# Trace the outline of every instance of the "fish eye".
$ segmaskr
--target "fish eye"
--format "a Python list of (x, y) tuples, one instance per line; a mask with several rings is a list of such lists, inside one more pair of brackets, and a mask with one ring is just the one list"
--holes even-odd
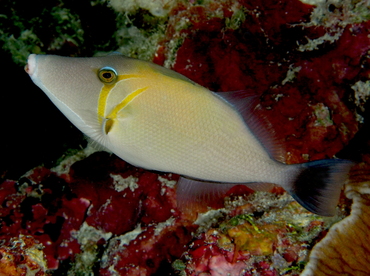
[(104, 83), (113, 83), (117, 78), (117, 73), (113, 68), (109, 67), (104, 67), (99, 70), (98, 75), (99, 79)]

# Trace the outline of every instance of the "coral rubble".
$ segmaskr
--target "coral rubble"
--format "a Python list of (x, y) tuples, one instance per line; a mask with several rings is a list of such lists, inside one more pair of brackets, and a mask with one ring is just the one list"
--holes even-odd
[[(186, 252), (184, 260), (186, 275), (223, 275), (260, 275), (297, 275), (302, 269), (308, 260), (309, 248), (318, 241), (333, 222), (337, 221), (340, 217), (326, 219), (311, 214), (290, 199), (286, 194), (280, 195), (274, 195), (275, 199), (271, 198), (272, 194), (257, 193), (246, 198), (242, 206), (251, 205), (249, 212), (236, 215), (232, 212), (228, 215), (235, 215), (230, 219), (223, 219), (221, 223), (214, 223), (214, 226), (200, 231)], [(275, 204), (263, 205), (263, 201), (273, 201)]]
[(46, 272), (47, 266), (44, 257), (43, 246), (35, 238), (31, 236), (27, 236), (19, 235), (18, 237), (14, 237), (8, 240), (1, 244), (0, 251), (1, 260), (0, 261), (0, 275), (5, 276), (13, 275), (11, 276), (31, 275), (40, 276), (47, 275)]

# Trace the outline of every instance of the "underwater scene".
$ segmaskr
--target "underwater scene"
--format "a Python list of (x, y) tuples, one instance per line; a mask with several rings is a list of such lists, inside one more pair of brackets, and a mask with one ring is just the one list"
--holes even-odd
[[(370, 0), (172, 0), (45, 0), (25, 1), (4, 0), (0, 2), (1, 92), (2, 140), (0, 154), (0, 275), (29, 276), (55, 275), (204, 276), (289, 276), (370, 275), (370, 106)], [(244, 169), (257, 183), (248, 186), (242, 181), (226, 181), (242, 178)], [(111, 67), (121, 56), (130, 66), (119, 69)], [(238, 148), (244, 136), (249, 134), (246, 143), (251, 149)], [(120, 83), (127, 83), (131, 90), (123, 92), (117, 88)], [(131, 117), (145, 114), (139, 124)], [(116, 90), (123, 101), (112, 98)], [(45, 55), (55, 55), (74, 58), (54, 58)], [(153, 86), (158, 93), (149, 98)], [(78, 57), (94, 57), (94, 59), (74, 59)]]

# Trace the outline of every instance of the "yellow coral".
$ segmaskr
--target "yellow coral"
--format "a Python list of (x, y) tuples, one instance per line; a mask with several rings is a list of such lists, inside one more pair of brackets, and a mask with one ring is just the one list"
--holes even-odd
[(46, 274), (47, 267), (46, 262), (42, 248), (42, 245), (35, 241), (35, 239), (31, 236), (27, 236), (21, 235), (17, 238), (12, 238), (10, 242), (10, 246), (2, 246), (0, 249), (0, 255), (2, 256), (0, 260), (0, 276), (6, 276), (13, 275), (11, 276), (24, 275), (29, 276), (36, 275), (41, 276)]
[(228, 235), (233, 238), (237, 250), (249, 251), (253, 255), (260, 255), (262, 256), (272, 254), (274, 249), (273, 245), (278, 242), (276, 232), (278, 229), (278, 227), (274, 225), (264, 225), (263, 230), (259, 230), (248, 222), (239, 225), (228, 230)]

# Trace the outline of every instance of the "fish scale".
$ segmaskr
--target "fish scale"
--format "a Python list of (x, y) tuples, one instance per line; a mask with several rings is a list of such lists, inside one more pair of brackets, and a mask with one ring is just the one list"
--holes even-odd
[[(145, 133), (139, 133), (132, 139), (143, 145), (154, 144), (156, 158), (158, 162), (168, 162), (163, 166), (167, 167), (171, 164), (175, 167), (179, 168), (181, 174), (208, 180), (216, 181), (224, 178), (223, 181), (236, 182), (251, 181), (247, 177), (251, 174), (246, 167), (250, 154), (244, 155), (240, 154), (240, 148), (247, 149), (255, 149), (255, 147), (251, 147), (251, 139), (248, 139), (248, 134), (242, 131), (247, 131), (240, 117), (236, 114), (232, 114), (236, 118), (229, 123), (226, 121), (230, 116), (227, 111), (223, 117), (220, 113), (212, 117), (212, 115), (204, 117), (200, 120), (197, 115), (200, 111), (211, 115), (215, 111), (203, 108), (196, 102), (202, 101), (202, 98), (197, 101), (187, 103), (195, 109), (191, 112), (187, 112), (179, 106), (184, 106), (180, 100), (174, 104), (170, 105), (171, 99), (169, 94), (168, 99), (169, 102), (163, 103), (145, 99), (143, 94), (132, 103), (132, 109), (137, 105), (143, 106), (143, 108), (137, 108), (142, 112), (138, 117), (133, 127), (142, 126), (139, 128), (150, 133), (154, 133), (153, 127), (159, 128), (158, 123), (162, 125), (162, 130), (158, 132), (158, 136), (147, 140)], [(196, 158), (191, 158), (186, 164), (186, 166), (182, 165), (183, 161), (168, 152), (171, 148), (176, 153), (176, 156), (196, 156)], [(266, 162), (270, 163), (269, 169), (271, 170), (271, 160), (265, 152), (260, 149), (258, 159), (264, 158)], [(151, 117), (161, 112), (161, 121), (148, 123), (147, 118)], [(216, 125), (222, 126), (222, 131), (216, 135), (214, 134)], [(173, 116), (174, 110), (181, 111), (177, 116)], [(218, 162), (226, 165), (220, 168)], [(188, 120), (182, 125), (184, 117)], [(238, 176), (238, 167), (242, 168)], [(212, 97), (211, 100), (219, 100)], [(173, 143), (173, 141), (179, 141), (179, 143)], [(162, 140), (163, 146), (159, 144)], [(120, 139), (125, 140), (125, 136)], [(141, 102), (145, 100), (146, 104)], [(163, 126), (167, 126), (165, 130)], [(237, 117), (239, 121), (235, 120)], [(259, 176), (261, 179), (261, 172)]]
[(195, 83), (178, 73), (154, 64), (114, 54), (105, 57), (77, 58), (31, 54), (25, 69), (32, 79), (73, 124), (88, 136), (131, 164), (152, 170), (181, 174), (177, 189), (179, 206), (192, 207), (187, 201), (196, 201), (200, 204), (209, 204), (220, 191), (224, 191), (230, 184), (271, 183), (280, 185), (285, 189), (305, 208), (320, 215), (333, 215), (343, 185), (353, 162), (338, 159), (314, 161), (303, 164), (287, 165), (276, 161), (271, 157), (282, 152), (279, 148), (283, 144), (276, 137), (272, 127), (255, 113), (255, 97), (241, 92), (215, 93)]

